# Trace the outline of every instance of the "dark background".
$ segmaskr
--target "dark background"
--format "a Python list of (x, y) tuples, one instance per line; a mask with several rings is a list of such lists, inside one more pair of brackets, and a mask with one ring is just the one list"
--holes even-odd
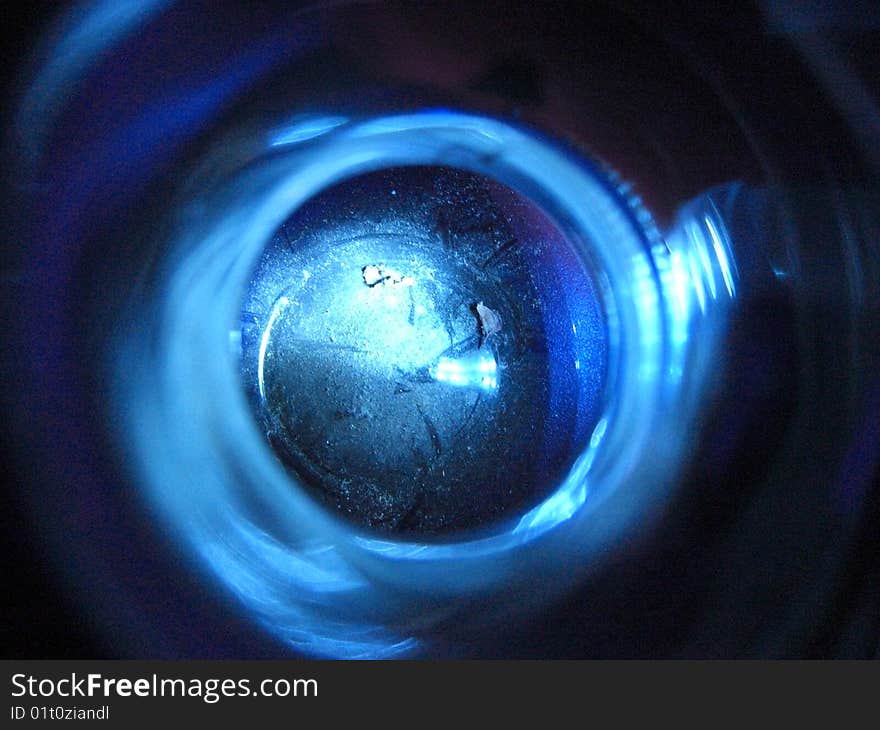
[[(3, 617), (0, 621), (0, 645), (5, 658), (111, 658), (101, 640), (84, 622), (79, 609), (72, 605), (34, 528), (32, 515), (15, 493), (28, 486), (27, 471), (16, 442), (18, 432), (11, 429), (9, 409), (4, 407), (0, 424), (2, 431), (1, 451), (3, 488), (0, 497), (0, 550), (3, 564)], [(18, 86), (17, 77), (26, 61), (35, 51), (35, 42), (63, 6), (63, 2), (29, 1), (7, 3), (4, 7), (0, 35), (3, 63), (0, 67), (0, 87), (4, 101), (12, 96)], [(2, 372), (4, 384), (12, 381), (11, 377)], [(11, 106), (8, 102), (4, 108), (4, 122)], [(0, 338), (5, 349), (8, 343)], [(5, 357), (2, 366), (8, 367)]]

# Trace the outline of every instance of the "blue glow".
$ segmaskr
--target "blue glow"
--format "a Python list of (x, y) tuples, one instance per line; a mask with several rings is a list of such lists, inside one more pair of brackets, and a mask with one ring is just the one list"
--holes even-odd
[(282, 128), (271, 133), (269, 139), (269, 145), (275, 147), (296, 144), (318, 137), (346, 123), (347, 118), (339, 116), (323, 116), (321, 117), (307, 117), (296, 121)]
[(496, 389), (498, 385), (497, 363), (492, 353), (484, 347), (470, 354), (459, 358), (441, 357), (435, 365), (430, 370), (432, 376), (438, 381), (464, 387), (476, 387), (488, 390)]
[[(463, 601), (478, 597), (499, 622), (532, 610), (578, 580), (568, 569), (574, 556), (586, 565), (629, 529), (674, 484), (676, 456), (687, 444), (688, 424), (663, 418), (680, 387), (685, 346), (697, 312), (707, 312), (705, 297), (694, 293), (705, 274), (702, 254), (652, 245), (626, 200), (597, 169), (534, 134), (493, 119), (437, 110), (356, 122), (335, 119), (299, 123), (269, 137), (273, 153), (197, 201), (198, 216), (184, 217), (168, 242), (175, 251), (164, 264), (161, 299), (131, 304), (140, 312), (154, 308), (153, 318), (131, 317), (142, 325), (124, 333), (113, 362), (118, 403), (138, 404), (120, 413), (136, 474), (148, 496), (215, 580), (235, 594), (246, 612), (295, 649), (320, 656), (390, 657), (430, 651), (434, 628), (458, 613)], [(298, 205), (338, 180), (373, 169), (403, 164), (452, 164), (494, 177), (527, 195), (549, 199), (558, 218), (568, 222), (591, 247), (589, 259), (600, 261), (609, 338), (616, 354), (611, 397), (583, 452), (557, 491), (516, 522), (455, 542), (392, 541), (357, 532), (316, 505), (271, 456), (241, 392), (237, 362), (228, 355), (230, 323), (237, 319), (241, 290), (267, 240)], [(372, 316), (375, 325), (368, 348), (377, 367), (385, 367), (383, 342), (391, 338), (398, 358), (404, 351), (439, 383), (492, 391), (503, 376), (489, 344), (465, 355), (449, 356), (442, 326), (435, 337), (410, 342), (396, 286), (365, 287), (361, 271), (344, 269), (332, 280), (304, 271), (300, 287), (328, 286), (338, 317)], [(565, 309), (546, 325), (554, 337), (572, 337), (582, 363), (590, 363), (588, 294), (572, 288)], [(582, 260), (574, 253), (572, 261), (556, 269), (545, 267), (561, 291), (569, 291)], [(264, 337), (295, 309), (279, 300)], [(512, 605), (489, 597), (519, 589), (532, 598)], [(527, 590), (540, 577), (542, 591)], [(673, 305), (667, 304), (666, 290), (674, 290)]]
[(708, 231), (717, 263), (727, 292), (730, 297), (735, 296), (735, 290), (734, 275), (731, 269), (730, 259), (728, 255), (727, 248), (723, 243), (717, 227), (711, 216), (706, 215), (703, 220)]

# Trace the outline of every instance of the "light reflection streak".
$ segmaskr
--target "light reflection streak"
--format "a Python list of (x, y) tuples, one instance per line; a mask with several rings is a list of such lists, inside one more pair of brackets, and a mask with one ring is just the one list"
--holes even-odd
[(278, 147), (300, 143), (320, 136), (345, 123), (347, 118), (339, 116), (330, 116), (328, 117), (307, 117), (292, 123), (272, 132), (269, 138), (269, 144), (273, 147)]
[(282, 296), (275, 304), (270, 314), (269, 319), (260, 339), (258, 362), (258, 384), (260, 396), (265, 399), (265, 381), (264, 377), (266, 352), (271, 333), (272, 327), (279, 316), (289, 303), (289, 298)]
[(498, 388), (497, 369), (497, 363), (493, 355), (483, 348), (472, 353), (458, 358), (440, 357), (437, 363), (430, 370), (431, 374), (437, 381), (464, 387), (477, 387), (489, 390)]

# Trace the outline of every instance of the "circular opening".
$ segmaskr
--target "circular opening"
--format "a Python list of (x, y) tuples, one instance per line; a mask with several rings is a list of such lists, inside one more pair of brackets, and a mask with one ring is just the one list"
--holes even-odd
[(478, 528), (521, 514), (550, 496), (588, 444), (600, 414), (609, 358), (604, 309), (592, 265), (537, 204), (487, 176), (448, 166), (422, 165), (388, 168), (351, 177), (326, 189), (297, 208), (278, 230), (260, 258), (243, 300), (241, 316), (241, 371), (247, 394), (261, 429), (284, 467), (319, 501), (360, 526), (395, 534), (445, 535)]
[[(499, 611), (519, 615), (565, 591), (573, 579), (572, 560), (587, 566), (664, 497), (672, 483), (688, 415), (669, 416), (678, 396), (678, 369), (669, 360), (666, 314), (651, 246), (650, 219), (602, 167), (536, 132), (483, 116), (437, 110), (348, 121), (300, 119), (266, 130), (266, 152), (180, 210), (168, 235), (174, 243), (142, 296), (151, 316), (124, 335), (113, 367), (119, 403), (138, 403), (122, 412), (134, 464), (152, 499), (198, 554), (275, 634), (310, 653), (338, 656), (389, 656), (413, 651), (423, 636), (472, 599), (485, 606), (471, 628)], [(396, 522), (369, 510), (386, 508), (364, 485), (409, 487), (421, 475), (420, 486), (436, 503), (399, 502)], [(334, 487), (359, 488), (361, 513), (342, 512)], [(513, 605), (508, 598), (539, 573), (546, 589)], [(303, 419), (335, 430), (336, 445), (312, 439)], [(402, 468), (393, 482), (379, 480), (395, 457)], [(324, 478), (328, 464), (350, 480)], [(357, 385), (378, 397), (359, 398)], [(462, 426), (470, 437), (450, 438)], [(398, 438), (405, 425), (413, 441)], [(526, 483), (517, 495), (502, 491)]]

